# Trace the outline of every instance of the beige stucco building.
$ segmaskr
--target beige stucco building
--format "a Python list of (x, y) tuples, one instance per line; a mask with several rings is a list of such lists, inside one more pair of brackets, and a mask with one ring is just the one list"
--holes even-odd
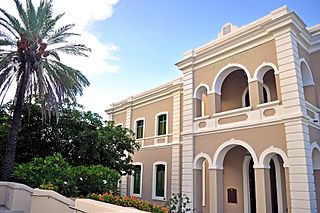
[(115, 123), (133, 130), (142, 147), (133, 157), (136, 168), (134, 176), (122, 177), (120, 193), (139, 196), (143, 199), (159, 203), (169, 200), (171, 193), (182, 192), (190, 197), (196, 212), (232, 213), (319, 212), (320, 206), (320, 126), (319, 118), (320, 108), (320, 25), (309, 27), (293, 12), (286, 7), (281, 7), (262, 18), (239, 28), (229, 23), (223, 26), (216, 39), (198, 48), (188, 51), (176, 65), (182, 73), (182, 77), (166, 84), (111, 105), (107, 112)]

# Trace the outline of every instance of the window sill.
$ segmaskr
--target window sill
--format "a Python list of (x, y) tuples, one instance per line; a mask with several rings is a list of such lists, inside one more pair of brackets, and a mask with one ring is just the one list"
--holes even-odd
[(196, 117), (195, 116), (194, 121), (204, 120), (209, 118), (211, 116), (207, 115), (205, 116), (200, 117)]
[(132, 194), (131, 196), (137, 197), (140, 198), (142, 197), (141, 194)]
[(154, 200), (161, 201), (166, 201), (165, 197), (155, 197), (153, 195), (152, 199)]

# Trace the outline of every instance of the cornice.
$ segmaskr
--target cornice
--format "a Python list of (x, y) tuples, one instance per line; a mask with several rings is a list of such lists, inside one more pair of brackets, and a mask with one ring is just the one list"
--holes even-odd
[(312, 52), (318, 50), (320, 46), (320, 24), (307, 29), (305, 23), (293, 11), (289, 11), (287, 7), (285, 6), (269, 13), (268, 15), (249, 24), (245, 25), (226, 35), (218, 38), (198, 48), (189, 51), (185, 54), (183, 59), (175, 64), (181, 72), (187, 72), (185, 71), (199, 66), (199, 63), (210, 60), (218, 61), (216, 60), (217, 56), (221, 59), (229, 57), (225, 55), (230, 55), (230, 51), (237, 49), (241, 49), (240, 52), (250, 48), (251, 44), (259, 40), (269, 40), (273, 39), (277, 31), (283, 31), (284, 28), (288, 27), (294, 30), (299, 37), (307, 43), (308, 52)]
[(146, 103), (147, 102), (153, 102), (156, 100), (163, 99), (164, 97), (168, 98), (174, 94), (172, 93), (179, 91), (182, 93), (182, 80), (183, 79), (179, 78), (172, 81), (164, 84), (157, 87), (127, 98), (127, 99), (122, 100), (122, 101), (111, 104), (109, 109), (108, 109), (104, 111), (108, 114), (115, 114), (125, 110), (129, 107), (133, 108)]

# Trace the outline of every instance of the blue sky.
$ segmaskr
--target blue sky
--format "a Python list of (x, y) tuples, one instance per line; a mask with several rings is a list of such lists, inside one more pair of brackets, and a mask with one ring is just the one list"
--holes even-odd
[[(289, 9), (294, 11), (310, 26), (320, 23), (320, 0), (310, 0), (306, 1), (298, 0), (244, 0), (240, 1), (224, 0), (220, 1), (216, 0), (92, 0), (88, 1), (70, 0), (53, 0), (55, 13), (66, 12), (61, 24), (75, 23), (77, 27), (75, 30), (82, 35), (77, 42), (85, 43), (93, 49), (88, 59), (62, 57), (64, 63), (79, 69), (88, 77), (91, 86), (84, 89), (84, 95), (77, 100), (85, 106), (87, 110), (97, 112), (105, 118), (107, 117), (104, 111), (113, 103), (157, 86), (181, 76), (174, 64), (182, 59), (183, 52), (204, 44), (216, 38), (217, 34), (225, 23), (230, 22), (240, 27), (258, 19), (268, 14), (272, 11), (284, 5), (288, 5)], [(12, 0), (1, 0), (0, 7), (13, 14), (17, 14)], [(33, 0), (34, 4), (38, 6), (39, 0)]]
[(112, 62), (120, 66), (117, 73), (108, 73), (101, 75), (97, 75), (91, 78), (91, 84), (101, 87), (105, 96), (109, 103), (121, 100), (131, 95), (138, 93), (179, 77), (180, 73), (173, 64), (182, 59), (183, 52), (201, 45), (216, 38), (218, 32), (225, 23), (230, 22), (239, 26), (245, 25), (257, 19), (266, 15), (271, 11), (286, 4), (302, 18), (309, 27), (320, 22), (320, 0), (309, 1), (261, 1), (257, 0), (245, 1), (184, 0), (163, 0), (159, 1), (151, 0), (121, 0), (115, 5), (112, 17), (104, 21), (96, 22), (90, 26), (90, 30), (94, 31), (103, 42), (112, 42), (120, 49), (113, 54), (119, 59)]

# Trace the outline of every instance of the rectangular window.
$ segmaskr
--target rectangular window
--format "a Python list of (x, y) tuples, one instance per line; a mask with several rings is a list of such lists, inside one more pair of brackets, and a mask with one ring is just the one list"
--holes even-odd
[(155, 196), (158, 197), (164, 197), (165, 185), (165, 165), (160, 164), (156, 166), (156, 191)]
[(136, 123), (136, 139), (140, 139), (143, 138), (143, 132), (144, 124), (144, 120), (138, 120)]
[(161, 114), (163, 115), (158, 116), (158, 135), (165, 135), (166, 133), (167, 117), (167, 115), (165, 114)]
[(134, 166), (133, 179), (134, 179), (133, 182), (133, 194), (141, 194), (141, 165), (136, 165)]

